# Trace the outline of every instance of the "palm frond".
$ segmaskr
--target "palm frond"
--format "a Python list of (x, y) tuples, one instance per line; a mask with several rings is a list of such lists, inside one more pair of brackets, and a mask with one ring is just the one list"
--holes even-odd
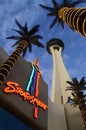
[(7, 39), (11, 39), (18, 40), (22, 38), (19, 36), (12, 36), (5, 38)]
[(77, 78), (72, 78), (72, 83), (73, 81), (74, 86), (79, 88), (80, 86), (80, 84)]
[(11, 46), (13, 47), (18, 45), (18, 42), (16, 42), (16, 43)]
[(42, 43), (37, 40), (34, 42), (33, 43), (33, 44), (38, 46), (39, 47), (45, 48), (44, 47), (44, 45)]
[(13, 30), (22, 36), (25, 34), (23, 32), (16, 29), (11, 29)]
[(66, 81), (69, 85), (74, 86), (74, 83), (70, 81)]
[(24, 25), (23, 29), (26, 34), (28, 31), (27, 23), (25, 23), (25, 27)]
[(51, 12), (46, 15), (48, 16), (54, 16), (53, 12)]
[(58, 8), (59, 6), (58, 2), (57, 2), (54, 0), (52, 0), (52, 2), (55, 8)]
[(28, 35), (32, 35), (36, 33), (38, 30), (39, 32), (39, 29), (40, 25), (37, 25), (33, 27), (27, 34)]
[(71, 86), (67, 87), (66, 87), (65, 91), (71, 90), (74, 91), (75, 90), (74, 87), (69, 87)]
[(81, 86), (82, 84), (86, 84), (85, 79), (85, 77), (82, 77), (80, 81)]
[(53, 8), (46, 6), (45, 6), (41, 4), (39, 4), (41, 7), (49, 11), (52, 11), (53, 9)]
[(75, 107), (79, 105), (79, 100), (77, 95), (75, 94), (77, 93), (70, 93), (72, 94), (72, 98), (70, 97), (68, 97), (67, 102), (68, 103), (71, 105), (73, 105)]
[(80, 81), (79, 82), (77, 78), (72, 78), (72, 83), (71, 81), (67, 81), (67, 83), (71, 86), (67, 86), (66, 88), (66, 91), (70, 90), (76, 93), (80, 92), (84, 92), (82, 91), (86, 90), (86, 84), (85, 77), (82, 77)]
[(84, 94), (84, 98), (86, 98), (86, 94)]
[(82, 86), (81, 89), (82, 91), (86, 90), (86, 87)]
[(32, 52), (32, 44), (30, 43), (28, 44), (29, 52)]
[(64, 29), (64, 22), (60, 19), (59, 18), (58, 23), (61, 25), (62, 29)]
[(20, 29), (21, 31), (23, 28), (23, 27), (15, 18), (15, 22)]
[(34, 41), (38, 39), (42, 39), (44, 38), (40, 35), (36, 35), (34, 36), (31, 37), (32, 42), (34, 39)]
[(56, 24), (58, 20), (57, 17), (55, 17), (49, 28), (50, 29)]

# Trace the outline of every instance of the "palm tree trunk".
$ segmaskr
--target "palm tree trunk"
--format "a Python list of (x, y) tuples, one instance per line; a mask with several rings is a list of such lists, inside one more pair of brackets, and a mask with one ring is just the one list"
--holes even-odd
[(0, 67), (0, 86), (4, 80), (9, 73), (11, 69), (15, 64), (21, 53), (22, 51), (23, 53), (23, 51), (26, 47), (27, 46), (27, 42), (25, 40), (21, 40), (18, 44), (18, 47), (16, 49), (9, 57)]
[(59, 18), (63, 20), (68, 26), (74, 30), (75, 30), (81, 34), (85, 37), (86, 37), (86, 8), (72, 8), (64, 7), (60, 9), (59, 8), (58, 14)]
[(77, 93), (77, 95), (79, 99), (79, 108), (81, 112), (83, 121), (84, 122), (85, 130), (86, 128), (86, 107), (84, 98), (83, 93), (84, 92), (81, 92)]

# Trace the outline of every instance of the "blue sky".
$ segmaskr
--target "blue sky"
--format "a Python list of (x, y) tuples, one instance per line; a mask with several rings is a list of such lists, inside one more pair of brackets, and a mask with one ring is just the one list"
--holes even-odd
[[(57, 26), (57, 25), (50, 30), (49, 31), (49, 26), (51, 22), (54, 19), (46, 17), (47, 11), (43, 10), (39, 5), (40, 3), (46, 5), (52, 6), (52, 4), (51, 0), (8, 0), (0, 0), (0, 46), (4, 48), (8, 54), (11, 54), (15, 48), (10, 47), (13, 45), (15, 41), (11, 40), (8, 40), (5, 38), (13, 34), (14, 36), (15, 32), (13, 32), (12, 28), (17, 28), (16, 24), (15, 23), (15, 19), (16, 19), (23, 25), (24, 25), (26, 21), (28, 24), (28, 28), (30, 28), (37, 24), (40, 24), (40, 30), (41, 31), (37, 32), (45, 38), (41, 40), (40, 41), (44, 44), (45, 48), (43, 49), (33, 46), (32, 51), (32, 53), (27, 52), (27, 54), (24, 58), (28, 61), (32, 61), (36, 58), (38, 57), (39, 59), (39, 65), (42, 71), (43, 77), (44, 79), (47, 83), (49, 87), (49, 96), (50, 94), (52, 83), (52, 71), (53, 65), (52, 60), (52, 56), (47, 53), (46, 49), (46, 44), (48, 41), (49, 40), (53, 38), (59, 38), (64, 41), (65, 47), (63, 54), (62, 54), (64, 62), (65, 65), (71, 78), (74, 77), (78, 77), (79, 80), (82, 76), (85, 76), (86, 78), (86, 39), (82, 36), (76, 32), (72, 31), (66, 24), (64, 30), (59, 26)], [(86, 7), (86, 3), (85, 3), (78, 6), (76, 7)], [(60, 2), (63, 0), (58, 0), (60, 4)]]

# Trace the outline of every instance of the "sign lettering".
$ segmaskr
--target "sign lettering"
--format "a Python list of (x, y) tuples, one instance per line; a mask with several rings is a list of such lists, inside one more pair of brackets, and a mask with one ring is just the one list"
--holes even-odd
[(42, 108), (43, 110), (47, 110), (48, 106), (37, 98), (33, 96), (28, 92), (26, 92), (20, 87), (18, 83), (14, 82), (8, 82), (7, 81), (6, 86), (4, 89), (5, 94), (6, 93), (10, 93), (8, 94), (13, 93), (20, 95), (23, 99), (23, 100), (28, 101), (29, 101), (30, 104), (34, 105), (34, 104), (38, 107)]

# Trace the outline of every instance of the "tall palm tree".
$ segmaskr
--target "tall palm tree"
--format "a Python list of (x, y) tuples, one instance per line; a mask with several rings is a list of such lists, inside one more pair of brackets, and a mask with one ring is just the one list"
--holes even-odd
[(67, 90), (71, 90), (72, 92), (72, 96), (73, 98), (68, 97), (68, 101), (73, 101), (71, 102), (74, 106), (76, 103), (76, 106), (79, 105), (79, 108), (81, 112), (83, 121), (86, 129), (86, 101), (85, 97), (86, 95), (84, 95), (83, 91), (86, 90), (86, 84), (85, 77), (82, 77), (80, 81), (79, 82), (77, 78), (72, 78), (72, 83), (71, 81), (67, 81), (67, 82), (70, 86), (69, 85), (66, 89), (67, 92)]
[(16, 36), (11, 36), (6, 38), (8, 39), (12, 39), (16, 40), (16, 43), (11, 47), (17, 46), (15, 50), (9, 57), (5, 62), (5, 63), (0, 66), (0, 84), (2, 84), (2, 83), (6, 77), (9, 73), (9, 72), (16, 62), (22, 52), (23, 52), (23, 56), (25, 56), (27, 48), (29, 48), (30, 53), (32, 50), (32, 44), (36, 45), (36, 46), (44, 48), (44, 46), (40, 41), (39, 43), (39, 39), (42, 39), (43, 37), (39, 35), (35, 34), (39, 29), (39, 25), (34, 26), (31, 30), (28, 30), (27, 24), (26, 22), (24, 26), (22, 26), (16, 19), (15, 22), (17, 25), (19, 29), (20, 30), (14, 29), (13, 30), (15, 31), (20, 35)]
[(86, 8), (74, 8), (75, 6), (81, 3), (86, 2), (86, 0), (77, 0), (74, 2), (71, 1), (73, 0), (63, 0), (63, 2), (64, 3), (60, 4), (54, 0), (52, 0), (53, 6), (54, 7), (43, 6), (45, 5), (40, 4), (41, 7), (49, 11), (49, 13), (47, 15), (52, 17), (53, 15), (54, 19), (52, 23), (51, 22), (50, 28), (52, 28), (56, 23), (61, 24), (62, 28), (64, 28), (64, 22), (73, 30), (75, 30), (81, 34), (85, 37), (86, 37)]

